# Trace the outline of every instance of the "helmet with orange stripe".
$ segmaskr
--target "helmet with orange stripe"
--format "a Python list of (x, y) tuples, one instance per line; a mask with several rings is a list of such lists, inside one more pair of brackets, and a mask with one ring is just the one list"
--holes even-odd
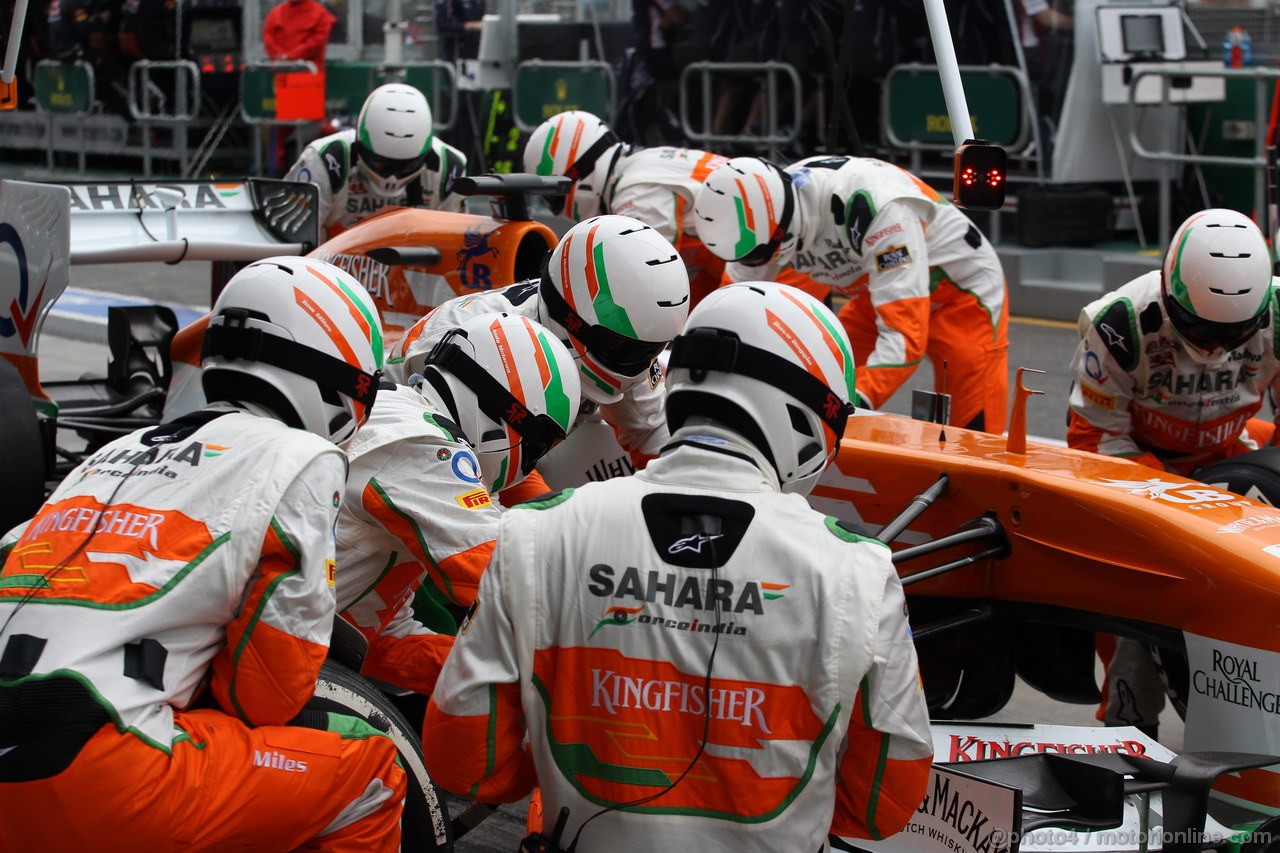
[(523, 165), (525, 171), (542, 176), (567, 176), (574, 182), (568, 196), (550, 198), (554, 212), (578, 221), (595, 216), (601, 212), (601, 205), (608, 169), (597, 175), (597, 167), (612, 162), (610, 150), (619, 144), (619, 139), (603, 120), (588, 111), (573, 110), (560, 113), (545, 121), (534, 130), (524, 148)]
[(542, 313), (554, 330), (564, 329), (582, 374), (582, 393), (599, 404), (619, 401), (623, 390), (646, 378), (658, 355), (683, 326), (689, 310), (689, 281), (687, 269), (672, 244), (652, 228), (626, 216), (608, 215), (585, 220), (567, 231), (544, 265), (539, 291)]
[(364, 287), (349, 274), (330, 264), (311, 258), (288, 256), (256, 261), (230, 278), (214, 305), (202, 345), (203, 385), (207, 400), (252, 403), (264, 406), (291, 426), (309, 431), (344, 447), (367, 418), (377, 392), (383, 361), (382, 327), (375, 304)]
[(683, 333), (674, 340), (668, 364), (666, 414), (671, 431), (709, 420), (729, 428), (754, 444), (775, 468), (783, 491), (807, 495), (835, 455), (855, 398), (855, 367), (851, 347), (841, 323), (822, 303), (801, 290), (773, 282), (745, 282), (718, 289), (701, 301), (691, 314)]
[(794, 225), (796, 201), (791, 175), (768, 161), (750, 157), (735, 157), (709, 174), (696, 194), (693, 208), (695, 228), (700, 242), (717, 257), (751, 266), (789, 262), (797, 244), (798, 230)]
[(438, 393), (477, 454), (484, 486), (493, 493), (524, 480), (544, 454), (566, 436), (577, 417), (581, 396), (578, 373), (571, 354), (547, 328), (522, 316), (502, 313), (480, 314), (447, 331), (429, 353), (422, 370), (422, 379)]

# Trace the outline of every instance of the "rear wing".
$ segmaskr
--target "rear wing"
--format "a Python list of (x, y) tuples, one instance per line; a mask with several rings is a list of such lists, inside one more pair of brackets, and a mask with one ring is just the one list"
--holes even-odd
[(251, 261), (276, 255), (304, 255), (319, 244), (318, 189), (311, 183), (252, 178), (226, 181), (205, 180), (74, 182), (62, 183), (70, 192), (70, 262), (76, 265), (152, 261), (174, 264), (184, 261)]

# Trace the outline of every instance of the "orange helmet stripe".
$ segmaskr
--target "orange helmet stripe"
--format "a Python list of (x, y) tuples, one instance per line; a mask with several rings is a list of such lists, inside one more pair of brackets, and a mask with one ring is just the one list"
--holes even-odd
[(739, 196), (742, 200), (747, 227), (754, 232), (755, 228), (754, 213), (748, 198), (747, 190), (740, 179), (735, 178), (734, 181), (738, 188), (738, 192)]
[(336, 283), (314, 268), (307, 266), (308, 271), (328, 286), (348, 307), (348, 312), (356, 322), (368, 341), (372, 344), (372, 327), (368, 320), (358, 311), (356, 307)]
[(767, 235), (770, 239), (777, 228), (777, 221), (772, 200), (772, 196), (769, 190), (766, 182), (764, 176), (758, 174), (753, 176), (764, 198), (768, 226), (767, 231)]
[(586, 259), (586, 269), (588, 293), (593, 302), (601, 289), (597, 275), (594, 254), (595, 235), (599, 229), (598, 224), (590, 229), (587, 236)]

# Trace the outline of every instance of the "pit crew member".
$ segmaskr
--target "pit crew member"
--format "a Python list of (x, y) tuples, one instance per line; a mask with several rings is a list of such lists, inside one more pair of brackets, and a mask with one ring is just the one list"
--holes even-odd
[[(1280, 337), (1277, 333), (1277, 308), (1269, 250), (1262, 232), (1247, 216), (1228, 209), (1207, 209), (1191, 215), (1174, 234), (1161, 268), (1143, 275), (1084, 307), (1079, 318), (1080, 343), (1072, 360), (1068, 446), (1129, 459), (1156, 469), (1194, 477), (1196, 469), (1272, 442), (1276, 424), (1256, 417), (1267, 394), (1280, 391)], [(1099, 635), (1099, 651), (1107, 665), (1100, 719), (1110, 725), (1137, 725), (1154, 734), (1165, 695), (1159, 671), (1146, 646), (1131, 639)]]
[(32, 520), (10, 532), (0, 544), (0, 661), (0, 794), (6, 808), (5, 846), (27, 850), (153, 851), (253, 849), (396, 852), (405, 783), (393, 742), (360, 719), (334, 714), (300, 718), (326, 654), (335, 612), (333, 534), (346, 467), (342, 448), (368, 414), (382, 361), (376, 308), (357, 282), (335, 267), (307, 258), (279, 257), (253, 263), (233, 277), (216, 302), (204, 343), (203, 376), (209, 406), (180, 419), (134, 432), (97, 451), (66, 478)]
[(549, 256), (541, 277), (491, 291), (456, 297), (435, 308), (405, 333), (388, 357), (388, 373), (398, 381), (416, 372), (442, 333), (476, 314), (496, 311), (521, 314), (548, 327), (567, 347), (578, 363), (583, 397), (580, 416), (599, 415), (612, 426), (620, 444), (638, 467), (662, 448), (669, 436), (662, 410), (662, 372), (655, 359), (683, 326), (689, 310), (689, 284), (685, 267), (673, 246), (654, 229), (626, 216), (608, 215), (587, 219), (569, 229)]
[(839, 315), (854, 345), (859, 367), (859, 395), (871, 407), (882, 407), (928, 355), (934, 367), (936, 390), (952, 394), (950, 424), (997, 433), (1004, 431), (1007, 414), (1007, 291), (1001, 266), (992, 246), (968, 218), (917, 177), (890, 163), (868, 158), (822, 156), (804, 159), (784, 169), (755, 158), (735, 158), (709, 175), (694, 202), (695, 229), (705, 247), (730, 262), (725, 273), (731, 279), (772, 278), (788, 267), (849, 297)]
[(855, 360), (835, 315), (804, 292), (775, 283), (746, 283), (719, 289), (700, 303), (672, 347), (667, 412), (673, 439), (642, 472), (554, 494), (504, 513), (492, 562), (482, 578), (479, 596), (428, 706), (424, 744), (433, 778), (446, 789), (488, 802), (517, 800), (539, 783), (549, 821), (569, 808), (565, 847), (584, 851), (695, 850), (708, 845), (738, 851), (821, 850), (830, 831), (850, 837), (884, 837), (905, 826), (925, 793), (932, 748), (902, 588), (885, 547), (812, 510), (803, 499), (832, 459), (852, 408)]
[(1070, 399), (1069, 446), (1127, 459), (1192, 477), (1197, 468), (1272, 442), (1275, 424), (1254, 417), (1262, 407), (1267, 392), (1280, 388), (1280, 343), (1269, 249), (1260, 230), (1247, 216), (1231, 210), (1211, 209), (1192, 214), (1175, 233), (1160, 269), (1145, 274), (1083, 308), (1079, 320), (1080, 341), (1071, 364), (1074, 384)]
[(461, 212), (464, 199), (450, 192), (455, 179), (465, 174), (467, 160), (464, 154), (434, 135), (431, 108), (424, 94), (410, 85), (394, 83), (376, 87), (363, 104), (356, 127), (316, 139), (307, 146), (286, 175), (286, 179), (316, 183), (319, 190), (319, 220), (329, 238), (388, 207), (413, 206)]
[(690, 212), (695, 194), (704, 178), (728, 159), (707, 151), (669, 146), (645, 148), (621, 142), (605, 122), (587, 111), (566, 111), (547, 120), (534, 130), (523, 151), (524, 171), (541, 175), (569, 176), (575, 180), (567, 197), (552, 197), (553, 209), (576, 222), (602, 214), (626, 215), (647, 224), (675, 245), (689, 272), (692, 305), (721, 284), (725, 262), (711, 253), (698, 240)]
[[(492, 553), (499, 512), (489, 494), (523, 480), (545, 452), (564, 436), (576, 417), (581, 394), (577, 367), (565, 347), (545, 328), (520, 315), (479, 314), (446, 333), (429, 354), (412, 387), (383, 383), (372, 416), (351, 445), (346, 492), (337, 529), (338, 607), (369, 642), (361, 672), (399, 687), (430, 694), (458, 626), (442, 602), (464, 609), (473, 604), (480, 577)], [(414, 595), (426, 583), (433, 595)]]

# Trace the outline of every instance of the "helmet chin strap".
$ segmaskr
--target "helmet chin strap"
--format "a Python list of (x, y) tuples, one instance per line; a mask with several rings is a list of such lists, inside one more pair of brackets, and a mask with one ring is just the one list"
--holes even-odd
[(758, 379), (786, 392), (811, 411), (839, 438), (843, 435), (847, 419), (855, 410), (853, 403), (841, 401), (825, 383), (797, 364), (763, 349), (745, 343), (732, 333), (723, 330), (703, 327), (678, 336), (672, 341), (668, 369), (687, 368), (694, 386), (703, 381), (709, 371), (733, 373)]

